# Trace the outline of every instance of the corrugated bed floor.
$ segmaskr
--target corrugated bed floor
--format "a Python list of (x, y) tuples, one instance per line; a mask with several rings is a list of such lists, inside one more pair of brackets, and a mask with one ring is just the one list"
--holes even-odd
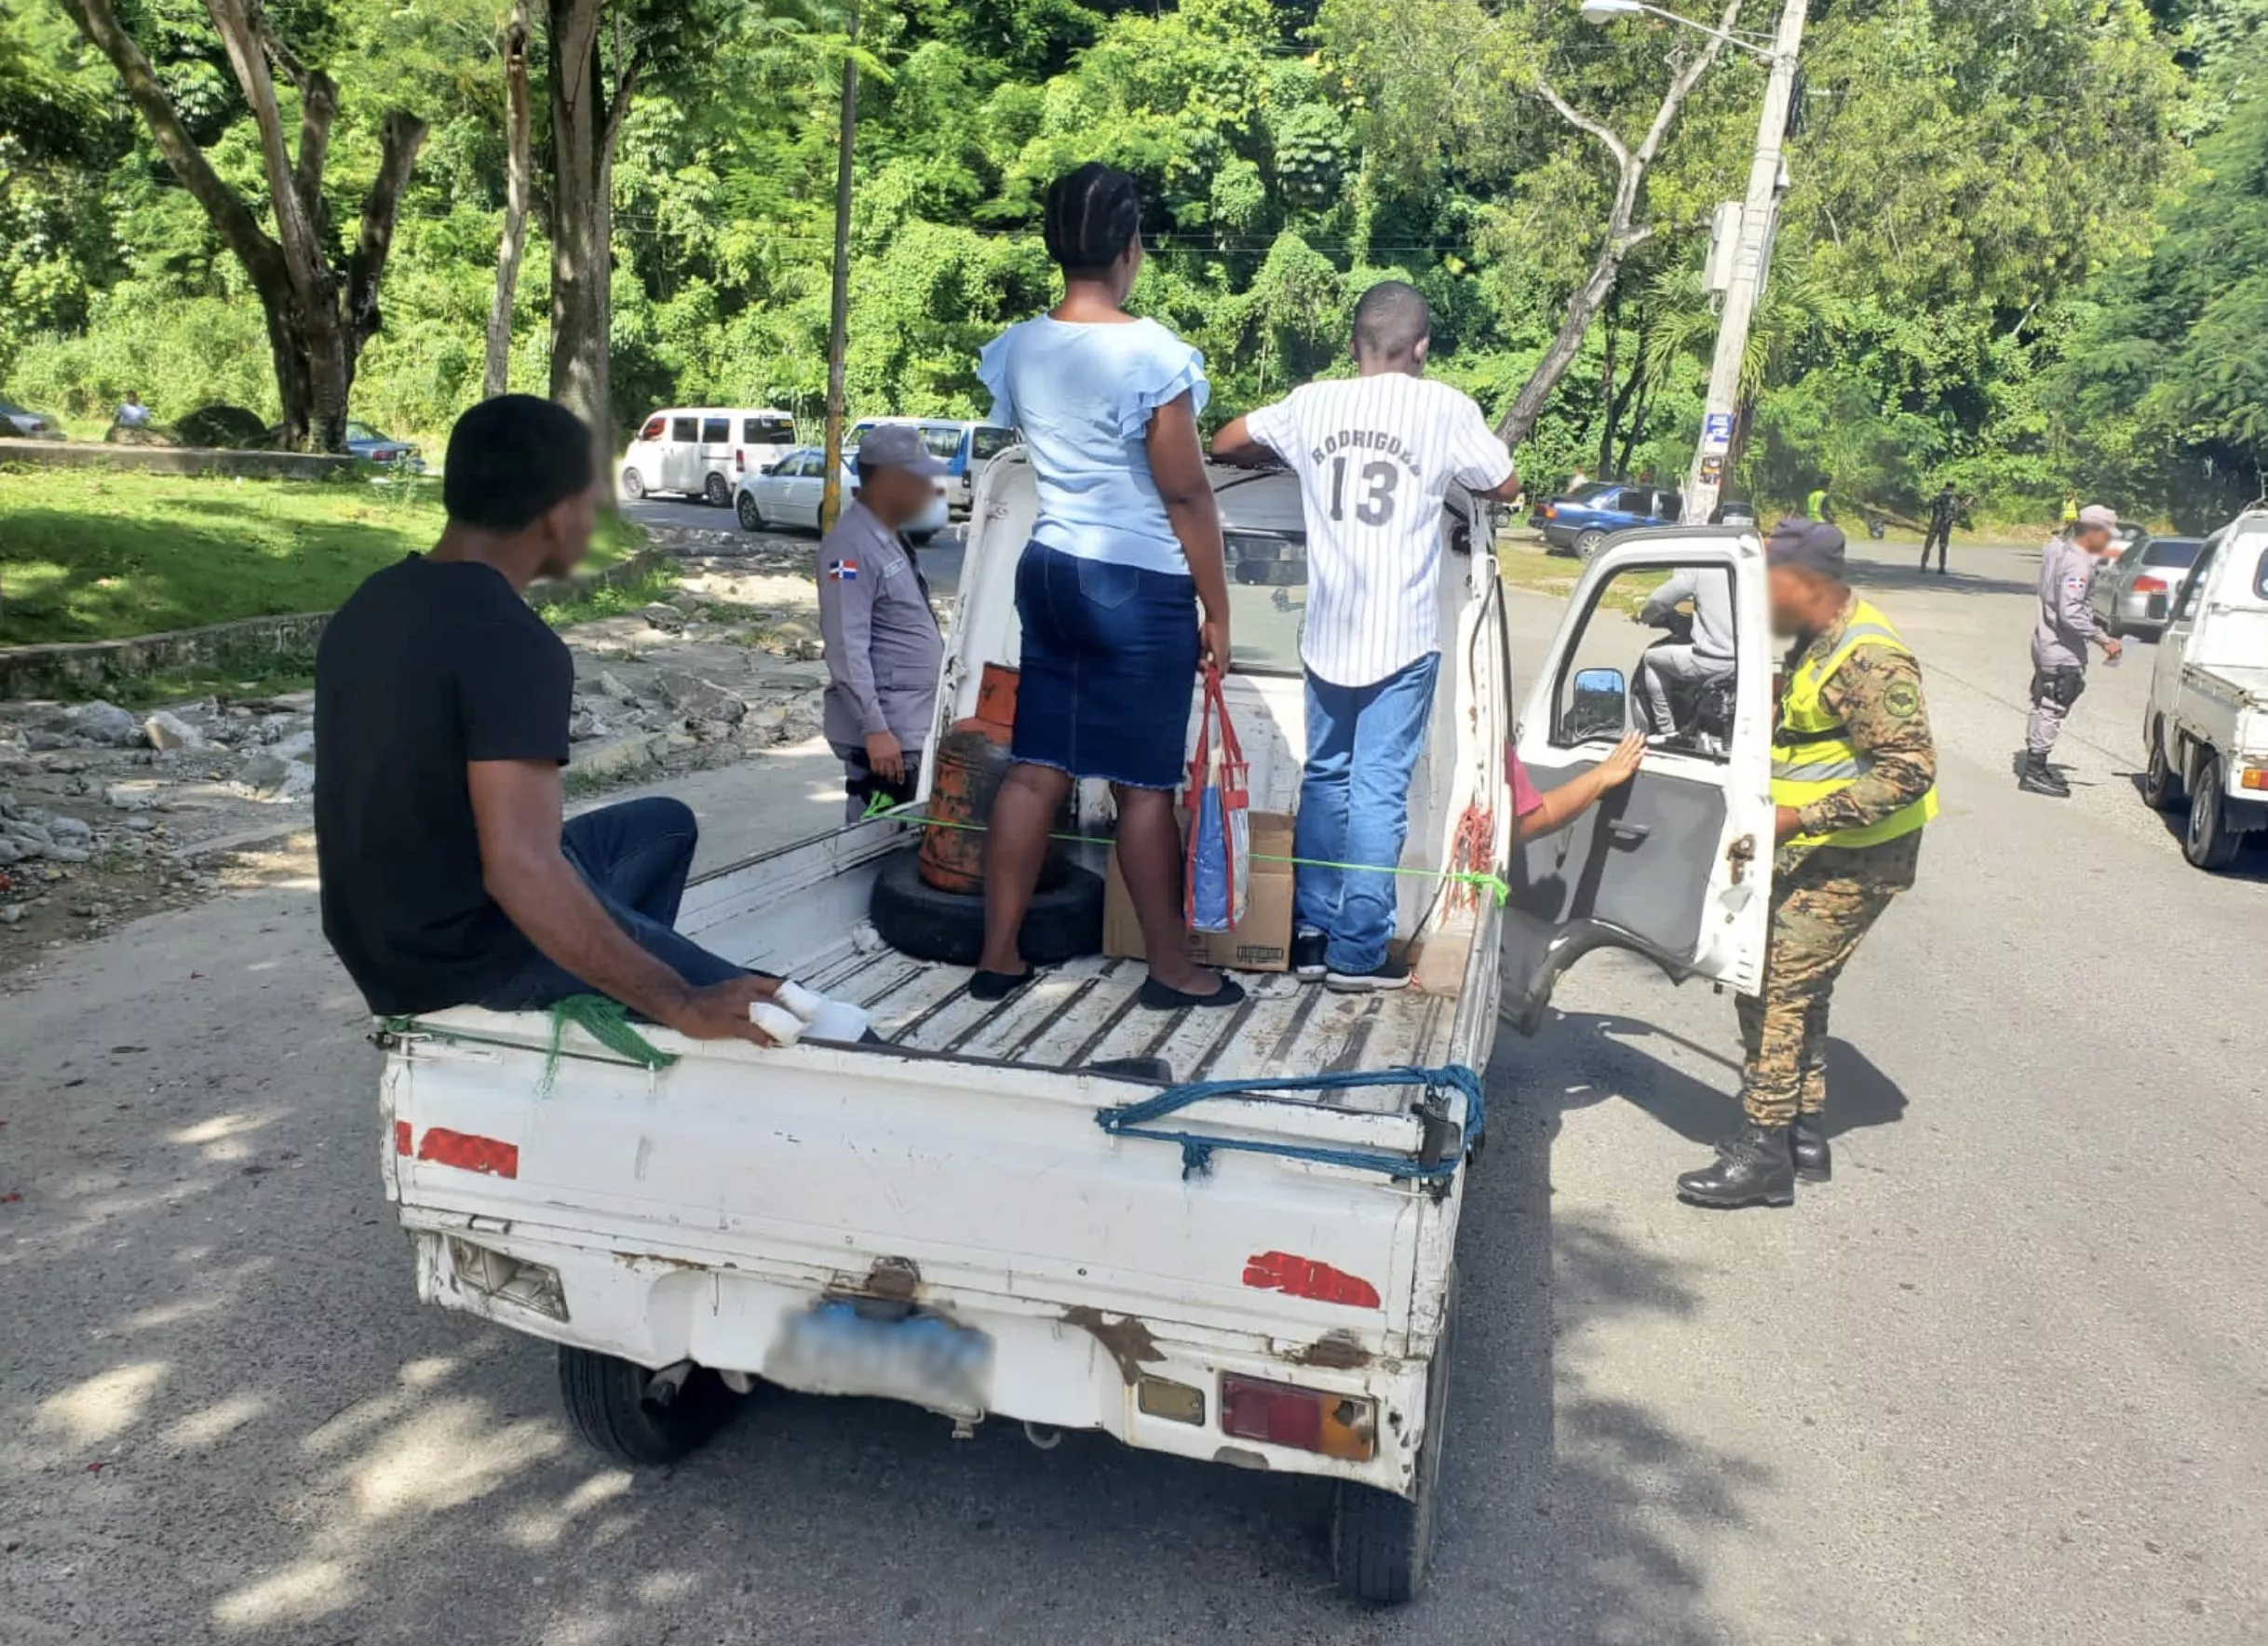
[[(1416, 989), (1368, 995), (1339, 994), (1285, 975), (1235, 974), (1249, 997), (1235, 1007), (1158, 1012), (1136, 1004), (1146, 969), (1140, 961), (1086, 958), (1048, 969), (1039, 980), (1004, 1003), (980, 1003), (967, 995), (968, 968), (920, 962), (887, 950), (846, 959), (802, 979), (819, 992), (867, 1006), (876, 1033), (905, 1048), (1064, 1069), (1127, 1058), (1163, 1058), (1176, 1081), (1300, 1074), (1442, 1061), (1457, 1003)], [(1405, 1094), (1389, 1090), (1336, 1094), (1361, 1107), (1399, 1108)]]

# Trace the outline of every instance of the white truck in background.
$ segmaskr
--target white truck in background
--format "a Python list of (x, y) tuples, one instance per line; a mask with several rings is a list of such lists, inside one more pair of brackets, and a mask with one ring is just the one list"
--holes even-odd
[[(1699, 528), (1631, 534), (1591, 563), (1532, 695), (1519, 747), (1545, 788), (1604, 758), (1625, 724), (1629, 671), (1599, 667), (1604, 647), (1636, 645), (1621, 596), (1677, 565), (1715, 567), (1735, 584), (1743, 653), (1730, 748), (1658, 747), (1616, 802), (1565, 836), (1514, 850), (1504, 751), (1514, 732), (1504, 589), (1486, 542), (1445, 561), (1440, 695), (1413, 783), (1410, 864), (1512, 869), (1510, 903), (1454, 884), (1407, 876), (1398, 924), (1424, 988), (1357, 997), (1256, 974), (1237, 1008), (1153, 1013), (1137, 1005), (1140, 962), (1073, 959), (1002, 1004), (971, 999), (966, 970), (893, 951), (863, 920), (874, 882), (916, 847), (915, 833), (876, 819), (712, 871), (690, 889), (680, 925), (710, 949), (866, 1007), (878, 1040), (765, 1049), (640, 1029), (667, 1067), (538, 1015), (457, 1008), (383, 1024), (384, 1186), (412, 1240), (420, 1297), (557, 1343), (565, 1410), (588, 1442), (634, 1465), (668, 1462), (704, 1441), (757, 1386), (897, 1398), (937, 1411), (963, 1435), (988, 1419), (1019, 1422), (1037, 1442), (1073, 1428), (1195, 1460), (1327, 1477), (1337, 1483), (1331, 1566), (1346, 1593), (1376, 1603), (1407, 1600), (1424, 1582), (1443, 1450), (1461, 1221), (1500, 1005), (1532, 1026), (1565, 965), (1595, 946), (1636, 948), (1672, 972), (1754, 988), (1762, 968), (1770, 861), (1769, 670), (1761, 548), (1752, 532)], [(1288, 476), (1219, 474), (1238, 648), (1228, 687), (1260, 810), (1293, 809), (1304, 740), (1296, 600), (1303, 550), (1297, 494)], [(1029, 465), (1011, 452), (983, 472), (940, 696), (940, 727), (974, 712), (983, 667), (1018, 658), (1012, 576), (1037, 506)], [(1191, 1081), (1276, 1083), (1126, 1127), (1127, 1109)], [(1108, 791), (1086, 786), (1079, 833), (1105, 827)], [(1408, 1069), (1457, 1071), (1393, 1084)]]
[(2214, 871), (2233, 865), (2249, 835), (2268, 829), (2268, 511), (2248, 511), (2208, 538), (2176, 596), (2156, 650), (2143, 735), (2145, 762), (2142, 790), (2147, 803), (2162, 811), (2188, 807), (2182, 840), (2184, 856), (2194, 867)]

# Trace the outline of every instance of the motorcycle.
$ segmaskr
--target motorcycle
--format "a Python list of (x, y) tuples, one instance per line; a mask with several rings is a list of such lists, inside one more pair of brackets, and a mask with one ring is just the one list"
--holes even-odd
[[(1667, 687), (1670, 724), (1659, 725), (1650, 690), (1642, 689), (1634, 694), (1636, 713), (1650, 745), (1720, 759), (1730, 751), (1735, 697), (1734, 672), (1729, 668), (1722, 674), (1693, 679), (1671, 679)], [(1693, 615), (1681, 608), (1652, 626), (1665, 631), (1647, 650), (1662, 646), (1692, 644)], [(1647, 680), (1640, 659), (1640, 681)], [(1633, 614), (1633, 622), (1644, 622), (1643, 614)]]

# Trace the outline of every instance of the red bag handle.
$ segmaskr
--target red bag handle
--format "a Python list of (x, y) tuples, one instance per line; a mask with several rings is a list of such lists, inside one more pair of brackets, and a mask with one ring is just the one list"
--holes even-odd
[(1203, 699), (1199, 735), (1190, 767), (1190, 779), (1183, 803), (1193, 815), (1204, 790), (1214, 727), (1218, 722), (1222, 768), (1222, 787), (1225, 802), (1234, 806), (1249, 806), (1246, 785), (1248, 766), (1227, 711), (1221, 672), (1209, 663), (1204, 668)]

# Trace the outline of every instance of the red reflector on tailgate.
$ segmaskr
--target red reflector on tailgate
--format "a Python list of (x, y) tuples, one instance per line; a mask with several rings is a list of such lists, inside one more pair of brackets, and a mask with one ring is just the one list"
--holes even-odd
[(394, 1140), (398, 1154), (408, 1156), (412, 1151), (412, 1128), (410, 1122), (398, 1120), (394, 1124)]
[(1366, 1280), (1319, 1262), (1277, 1250), (1249, 1256), (1242, 1281), (1249, 1288), (1278, 1290), (1290, 1295), (1356, 1307), (1375, 1308), (1382, 1302), (1377, 1289)]
[(418, 1160), (516, 1180), (519, 1150), (514, 1143), (439, 1127), (427, 1128), (418, 1140), (417, 1156)]

